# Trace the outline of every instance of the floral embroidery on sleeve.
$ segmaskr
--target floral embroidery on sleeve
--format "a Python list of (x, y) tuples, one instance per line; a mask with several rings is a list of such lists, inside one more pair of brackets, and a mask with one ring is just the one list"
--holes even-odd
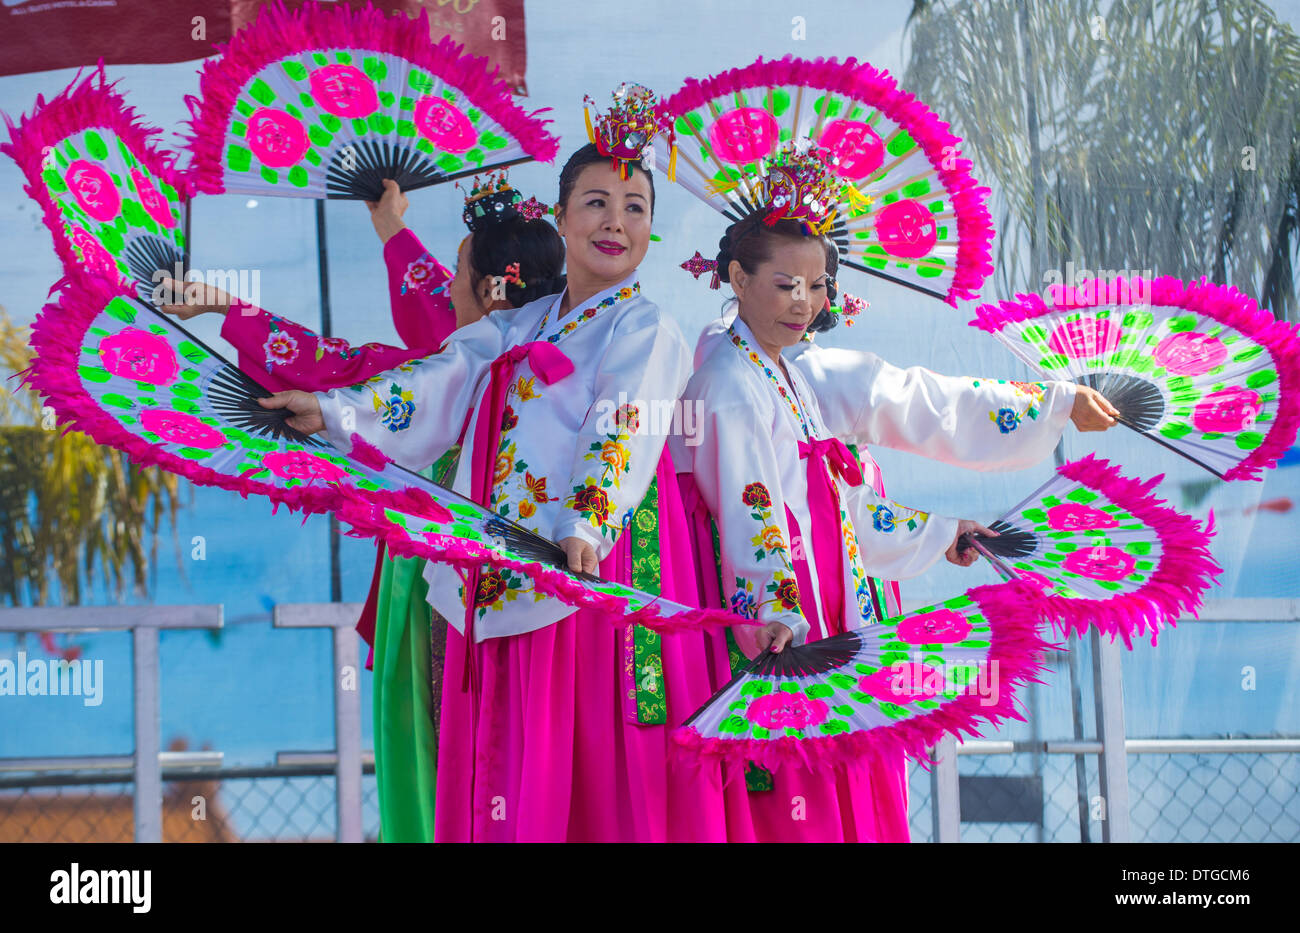
[[(1013, 381), (1009, 383), (1015, 387), (1018, 396), (1026, 396), (1024, 411), (1016, 410), (1020, 407), (1005, 407), (989, 412), (989, 417), (1002, 434), (1008, 434), (1016, 430), (1025, 418), (1036, 421), (1047, 387), (1042, 383), (1031, 383)], [(978, 388), (981, 384), (980, 380), (974, 380), (973, 385)], [(1006, 380), (998, 380), (998, 384), (1006, 384)]]
[(426, 251), (421, 256), (409, 263), (404, 274), (400, 294), (404, 296), (410, 291), (414, 291), (430, 295), (438, 293), (443, 287), (433, 287), (432, 284), (438, 271), (438, 265), (435, 259)]
[(395, 383), (391, 383), (388, 389), (388, 398), (375, 391), (372, 401), (374, 411), (380, 415), (381, 422), (393, 433), (409, 428), (416, 406), (413, 400), (413, 391), (405, 389)]
[[(884, 533), (892, 533), (900, 523), (905, 526), (908, 531), (913, 531), (928, 520), (929, 514), (923, 511), (909, 508), (891, 502), (892, 508), (888, 505), (867, 505), (868, 509), (872, 515), (872, 523), (875, 530)], [(910, 513), (905, 515), (900, 517), (900, 513)]]
[(266, 362), (268, 373), (273, 365), (286, 365), (293, 362), (297, 357), (299, 352), (297, 340), (290, 334), (280, 330), (276, 324), (272, 322), (270, 332), (263, 346), (266, 356)]

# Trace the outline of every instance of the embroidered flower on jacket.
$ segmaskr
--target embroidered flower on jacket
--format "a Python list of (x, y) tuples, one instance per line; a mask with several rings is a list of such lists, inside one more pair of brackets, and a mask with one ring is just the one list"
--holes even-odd
[(521, 401), (527, 401), (533, 399), (542, 397), (540, 393), (534, 388), (535, 382), (535, 377), (524, 377), (520, 376), (513, 387), (515, 394), (519, 397)]
[(512, 430), (518, 425), (518, 417), (511, 406), (507, 405), (503, 413), (501, 429), (504, 433)]
[(875, 530), (885, 533), (894, 531), (895, 527), (895, 517), (893, 512), (887, 507), (882, 505), (872, 509), (872, 520)]
[(636, 434), (639, 429), (639, 411), (636, 406), (628, 404), (619, 407), (615, 413), (615, 423), (616, 427), (623, 429), (629, 434)]
[(536, 513), (536, 505), (531, 501), (525, 499), (519, 502), (518, 507), (518, 511), (520, 516), (525, 519), (530, 518)]
[(795, 580), (787, 578), (779, 582), (775, 588), (775, 598), (785, 610), (801, 610), (799, 589)]
[(588, 514), (594, 527), (600, 527), (608, 522), (612, 509), (612, 505), (608, 495), (604, 490), (594, 485), (574, 487), (574, 494), (571, 498), (571, 505), (576, 510)]
[(615, 441), (605, 441), (601, 447), (600, 460), (607, 464), (612, 468), (616, 475), (627, 470), (629, 451), (624, 445)]
[(767, 508), (771, 506), (771, 499), (770, 494), (765, 485), (759, 481), (745, 485), (741, 500), (747, 505), (757, 508)]
[(325, 352), (334, 352), (344, 355), (348, 355), (348, 351), (352, 348), (345, 339), (336, 337), (322, 337), (318, 338), (318, 348)]
[(991, 419), (995, 421), (1000, 432), (1004, 434), (1010, 433), (1018, 428), (1021, 422), (1021, 415), (1010, 408), (1001, 408), (996, 413), (990, 412)]
[(506, 581), (500, 572), (494, 570), (483, 573), (479, 578), (475, 596), (475, 607), (481, 607), (487, 606), (498, 601), (507, 588)]
[(436, 263), (432, 256), (426, 252), (409, 264), (404, 274), (402, 287), (400, 291), (400, 295), (406, 295), (409, 289), (428, 294), (433, 293), (430, 284), (434, 278), (437, 268)]
[(296, 339), (288, 333), (282, 332), (272, 332), (268, 336), (263, 348), (266, 354), (266, 362), (269, 366), (275, 364), (283, 365), (293, 362), (298, 356), (298, 345)]
[(743, 618), (752, 619), (757, 617), (757, 603), (752, 593), (752, 583), (737, 576), (737, 584), (745, 587), (737, 590), (730, 598), (730, 608), (737, 615)]
[(389, 386), (389, 398), (385, 400), (377, 394), (374, 399), (375, 410), (380, 414), (381, 423), (394, 433), (409, 428), (416, 407), (413, 400), (413, 391), (404, 389), (394, 383)]

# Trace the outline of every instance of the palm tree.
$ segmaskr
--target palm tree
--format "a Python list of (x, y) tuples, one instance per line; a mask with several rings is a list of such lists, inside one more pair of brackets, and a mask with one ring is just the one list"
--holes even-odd
[[(144, 593), (148, 568), (156, 558), (158, 531), (164, 515), (174, 526), (179, 500), (177, 476), (152, 469), (140, 469), (120, 452), (98, 445), (83, 433), (60, 433), (36, 392), (16, 386), (17, 379), (0, 381), (0, 598), (12, 605), (47, 605), (51, 598), (51, 583), (57, 581), (56, 602), (77, 604), (99, 575), (121, 598), (129, 581), (137, 593)], [(30, 328), (14, 324), (0, 307), (0, 369), (19, 374), (31, 364)]]
[(903, 84), (950, 121), (978, 175), (995, 188), (994, 215), (999, 229), (995, 285), (1000, 296), (1042, 289), (1048, 269), (1082, 268), (1136, 270), (1233, 284), (1282, 317), (1298, 316), (1293, 260), (1300, 246), (1300, 40), (1257, 0), (915, 0), (907, 31), (913, 45)]

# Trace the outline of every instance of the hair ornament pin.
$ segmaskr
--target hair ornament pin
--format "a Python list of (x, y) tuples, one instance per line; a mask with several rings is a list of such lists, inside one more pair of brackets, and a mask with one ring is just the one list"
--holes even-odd
[(691, 273), (697, 282), (701, 275), (707, 272), (712, 272), (710, 283), (710, 289), (719, 289), (721, 284), (717, 272), (717, 260), (706, 259), (697, 249), (693, 256), (680, 263), (680, 267)]
[(526, 284), (519, 275), (519, 264), (517, 261), (505, 267), (505, 273), (502, 278), (503, 282), (516, 284), (519, 288), (527, 288)]
[(846, 326), (852, 326), (854, 318), (871, 305), (869, 302), (863, 299), (847, 293), (840, 293), (841, 304), (828, 306), (831, 313), (840, 315), (843, 319)]
[(548, 206), (541, 203), (534, 197), (530, 197), (517, 205), (517, 210), (520, 216), (527, 220), (537, 220), (547, 214), (550, 210)]

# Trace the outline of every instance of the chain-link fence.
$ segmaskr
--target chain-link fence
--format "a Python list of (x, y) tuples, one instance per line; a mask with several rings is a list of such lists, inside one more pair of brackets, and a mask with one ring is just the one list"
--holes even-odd
[[(337, 839), (336, 778), (330, 766), (271, 766), (163, 773), (164, 787), (162, 837), (164, 842), (333, 842)], [(84, 771), (53, 774), (16, 774), (0, 777), (0, 842), (130, 842), (134, 839), (133, 786), (120, 775)], [(379, 829), (378, 799), (373, 765), (363, 765), (363, 822), (365, 841), (377, 841)]]

